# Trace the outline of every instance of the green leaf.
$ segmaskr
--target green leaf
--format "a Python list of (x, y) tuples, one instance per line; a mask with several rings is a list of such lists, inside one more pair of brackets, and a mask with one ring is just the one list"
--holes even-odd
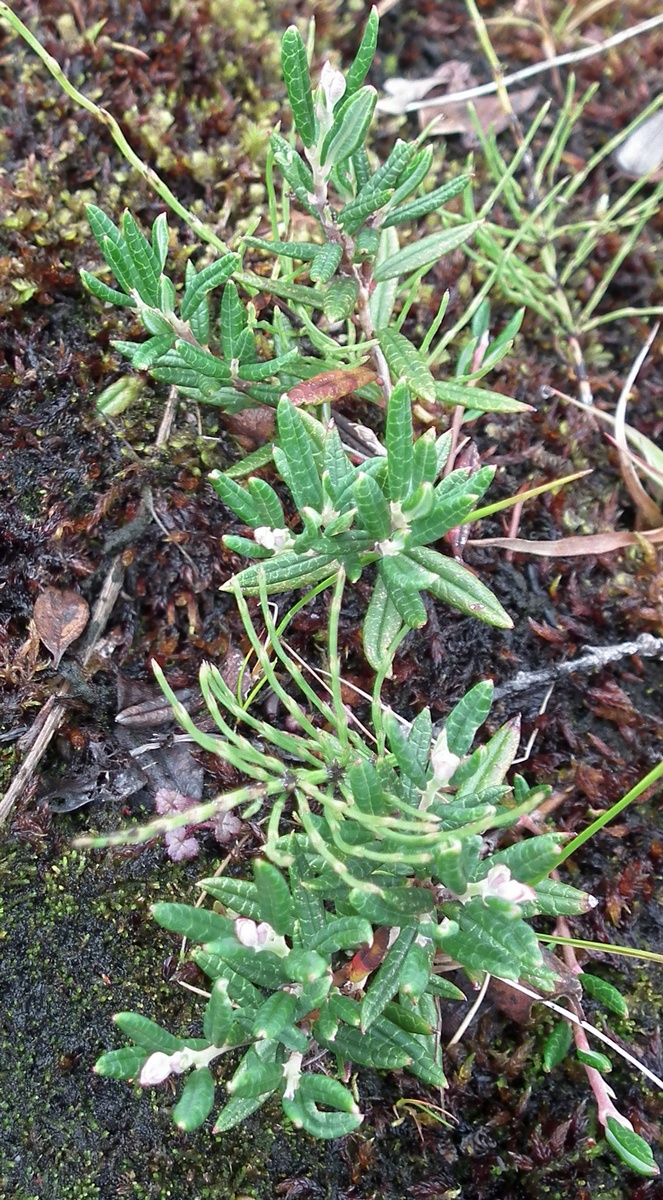
[(393, 390), (388, 402), (385, 433), (385, 443), (388, 455), (388, 495), (392, 501), (404, 501), (410, 493), (412, 476), (413, 456), (412, 414), (409, 388), (406, 380), (399, 380)]
[(461, 907), (456, 919), (458, 930), (439, 935), (439, 942), (445, 952), (470, 971), (487, 972), (500, 978), (518, 980), (525, 969), (541, 966), (542, 958), (535, 932), (521, 917), (519, 907), (493, 897), (482, 899), (476, 898)]
[(208, 1117), (213, 1107), (215, 1086), (212, 1074), (208, 1067), (203, 1067), (195, 1070), (190, 1074), (186, 1082), (180, 1099), (173, 1112), (173, 1119), (176, 1126), (186, 1132), (191, 1132), (200, 1127)]
[(297, 1004), (297, 999), (293, 994), (283, 991), (279, 991), (272, 994), (257, 1012), (253, 1025), (253, 1036), (259, 1039), (277, 1039), (282, 1029), (293, 1021)]
[(446, 1087), (446, 1080), (443, 1069), (435, 1060), (436, 1047), (434, 1038), (428, 1037), (421, 1037), (404, 1030), (385, 1017), (380, 1017), (373, 1029), (382, 1033), (390, 1040), (401, 1047), (410, 1057), (409, 1071), (416, 1076), (433, 1087)]
[(261, 1095), (268, 1094), (276, 1090), (282, 1082), (283, 1076), (282, 1066), (273, 1062), (261, 1062), (252, 1047), (244, 1057), (232, 1078), (226, 1085), (227, 1091), (234, 1097), (242, 1099), (249, 1099)]
[[(376, 283), (369, 300), (369, 307), (374, 327), (376, 331), (382, 330), (388, 327), (393, 315), (399, 285), (397, 277), (395, 276), (385, 281)], [(374, 270), (379, 269), (383, 264), (391, 261), (398, 255), (399, 249), (398, 236), (396, 230), (390, 228), (381, 232)]]
[(309, 273), (311, 280), (317, 283), (326, 284), (334, 275), (340, 263), (343, 253), (343, 249), (340, 243), (331, 242), (320, 249), (312, 263)]
[(170, 1055), (184, 1047), (184, 1041), (163, 1029), (153, 1021), (137, 1013), (127, 1012), (119, 1012), (113, 1016), (113, 1021), (124, 1034), (147, 1054), (162, 1052)]
[(231, 1098), (217, 1116), (212, 1133), (217, 1134), (226, 1132), (242, 1123), (266, 1102), (272, 1092), (268, 1092), (260, 1096), (244, 1099), (237, 1097)]
[(488, 788), (501, 784), (517, 752), (520, 740), (520, 718), (514, 718), (503, 724), (484, 746), (479, 747), (467, 760), (461, 763), (454, 774), (451, 783), (459, 789), (456, 799), (469, 795), (473, 796)]
[[(393, 194), (393, 188), (384, 188), (377, 190), (372, 190), (362, 197), (357, 199), (345, 207), (339, 217), (340, 222), (348, 235), (353, 235), (367, 218), (387, 205)], [(375, 253), (379, 244), (379, 232), (375, 230), (361, 231), (376, 235), (369, 244), (371, 248), (370, 253)]]
[(356, 948), (364, 944), (371, 944), (373, 939), (373, 930), (370, 922), (358, 917), (351, 916), (333, 919), (318, 934), (313, 940), (310, 948), (314, 950), (323, 956), (332, 954), (344, 949)]
[(408, 558), (435, 575), (437, 579), (427, 588), (434, 596), (460, 611), (498, 628), (509, 629), (513, 627), (513, 622), (505, 610), (490, 590), (476, 578), (470, 570), (462, 564), (424, 547), (410, 548), (403, 557)]
[[(321, 1139), (333, 1139), (345, 1136), (360, 1125), (363, 1118), (351, 1094), (341, 1083), (326, 1076), (309, 1074), (304, 1074), (292, 1099), (281, 1098), (284, 1114), (292, 1121), (296, 1128), (303, 1128), (314, 1137)], [(334, 1111), (325, 1111), (319, 1108), (320, 1103)]]
[(373, 763), (366, 761), (362, 761), (349, 767), (346, 774), (347, 782), (356, 805), (361, 812), (376, 816), (380, 816), (389, 811), (391, 806), (384, 793), (377, 770)]
[(211, 897), (221, 902), (225, 907), (242, 916), (250, 918), (259, 922), (265, 919), (260, 906), (257, 887), (254, 882), (222, 876), (203, 879), (198, 886)]
[(166, 334), (152, 337), (138, 347), (132, 355), (132, 365), (138, 370), (149, 370), (165, 354), (171, 349), (175, 340), (175, 334)]
[(224, 288), (221, 301), (220, 316), (221, 335), (224, 358), (229, 362), (239, 358), (238, 347), (238, 341), (247, 326), (247, 314), (244, 306), (240, 299), (236, 285), (233, 281), (229, 281)]
[(571, 1026), (566, 1020), (560, 1020), (555, 1025), (546, 1040), (543, 1052), (543, 1060), (544, 1070), (549, 1073), (564, 1060), (573, 1042), (573, 1034)]
[(644, 1140), (632, 1130), (628, 1128), (614, 1117), (607, 1116), (605, 1131), (606, 1140), (626, 1165), (639, 1174), (652, 1177), (658, 1175), (659, 1171), (650, 1148)]
[(391, 201), (390, 208), (395, 208), (423, 182), (431, 167), (433, 156), (433, 146), (429, 145), (417, 153), (399, 178), (397, 187)]
[(435, 381), (423, 358), (409, 340), (402, 333), (389, 329), (382, 329), (377, 332), (378, 341), (387, 361), (393, 380), (404, 380), (415, 395), (427, 401), (434, 401), (436, 393)]
[(198, 908), (187, 904), (171, 902), (159, 902), (151, 907), (152, 917), (164, 928), (174, 933), (179, 934), (195, 942), (202, 944), (218, 938), (233, 935), (233, 924), (230, 919), (208, 909)]
[(397, 566), (395, 558), (383, 557), (378, 566), (379, 575), (384, 584), (388, 597), (404, 623), (411, 628), (421, 628), (427, 622), (427, 614), (416, 584), (409, 585), (402, 569)]
[[(332, 555), (316, 553), (309, 555), (284, 552), (265, 562), (247, 568), (238, 573), (234, 579), (246, 595), (258, 595), (260, 590), (259, 580), (260, 574), (264, 575), (268, 595), (315, 585), (327, 576), (332, 576), (338, 568), (338, 564)], [(228, 582), (221, 587), (221, 591), (232, 591), (232, 583)]]
[(369, 664), (376, 672), (383, 668), (389, 650), (401, 628), (403, 623), (399, 613), (389, 596), (383, 578), (378, 574), (364, 620), (362, 632), (364, 653)]
[(161, 271), (161, 266), (150, 244), (145, 237), (130, 212), (125, 210), (122, 220), (122, 229), (126, 245), (134, 265), (137, 282), (137, 289), (142, 298), (147, 304), (155, 305), (157, 301), (158, 282)]
[[(421, 747), (406, 737), (399, 722), (390, 711), (384, 714), (384, 723), (391, 749), (403, 774), (421, 790), (425, 789), (427, 782), (426, 766), (430, 750), (430, 735), (424, 757), (421, 752)], [(430, 722), (430, 712), (428, 718)]]
[(358, 299), (358, 283), (353, 279), (341, 277), (332, 281), (328, 286), (322, 297), (322, 309), (327, 320), (333, 323), (345, 319), (353, 314)]
[(407, 1032), (426, 1036), (432, 1034), (432, 1027), (420, 1014), (411, 1007), (406, 1008), (397, 1002), (391, 1001), (385, 1006), (384, 1014), (386, 1018), (401, 1029)]
[(481, 681), (468, 691), (451, 711), (444, 723), (448, 748), (451, 753), (461, 758), (468, 753), (477, 731), (484, 722), (491, 708), (494, 686), (492, 680)]
[(383, 894), (379, 896), (366, 892), (359, 888), (351, 889), (349, 896), (349, 901), (355, 911), (375, 925), (385, 925), (407, 927), (416, 929), (421, 919), (428, 916), (432, 912), (434, 900), (431, 892), (422, 887), (390, 887), (383, 889)]
[(84, 270), (80, 270), (80, 275), (85, 287), (95, 296), (101, 300), (113, 304), (133, 308), (137, 308), (137, 301), (131, 296), (110, 287), (95, 276)]
[[(432, 942), (422, 945), (418, 942), (413, 942), (405, 957), (399, 979), (399, 993), (415, 1003), (420, 999), (428, 985), (431, 973), (434, 950)], [(387, 1012), (387, 1016), (391, 1015)]]
[(296, 846), (291, 844), (290, 849), (293, 859), (289, 868), (289, 873), (293, 906), (298, 930), (303, 948), (310, 949), (314, 940), (326, 920), (324, 907), (321, 900), (307, 887), (306, 878), (308, 871), (306, 860), (301, 852)]
[[(435, 851), (432, 873), (437, 876), (442, 884), (456, 895), (461, 896), (466, 890), (468, 881), (474, 877), (484, 840), (478, 834), (467, 837), (451, 839), (444, 842)], [(488, 862), (491, 867), (494, 861), (491, 856)]]
[(364, 1034), (358, 1029), (340, 1025), (334, 1040), (327, 1047), (343, 1059), (358, 1065), (370, 1067), (380, 1070), (397, 1070), (410, 1065), (411, 1057), (406, 1050), (389, 1039), (380, 1031), (374, 1028)]
[(321, 164), (331, 168), (346, 160), (363, 142), (371, 122), (377, 99), (377, 93), (374, 87), (363, 87), (344, 100), (336, 110), (333, 124), (323, 142), (320, 158)]
[(429, 994), (440, 996), (446, 999), (466, 1000), (464, 993), (457, 987), (441, 975), (433, 974), (429, 979), (426, 990)]
[(284, 877), (277, 867), (263, 859), (256, 859), (253, 863), (253, 870), (257, 891), (258, 901), (263, 917), (279, 935), (292, 935), (294, 923), (294, 914), (290, 890)]
[(175, 343), (175, 352), (185, 364), (208, 379), (216, 379), (222, 382), (229, 382), (231, 377), (230, 367), (222, 360), (208, 351), (179, 339)]
[(245, 977), (235, 970), (227, 961), (216, 954), (211, 954), (204, 950), (195, 950), (191, 953), (193, 959), (203, 972), (215, 981), (219, 979), (225, 979), (228, 985), (229, 996), (238, 1003), (248, 1008), (256, 1008), (262, 1003), (264, 998), (259, 990)]
[(557, 865), (562, 848), (559, 836), (553, 833), (525, 839), (495, 853), (481, 863), (474, 878), (483, 879), (493, 865), (504, 864), (508, 866), (512, 877), (523, 883), (530, 883), (549, 873)]
[(308, 506), (320, 512), (323, 506), (323, 497), (321, 484), (311, 439), (301, 418), (294, 405), (286, 397), (282, 397), (277, 408), (277, 420), (281, 450), (287, 462), (287, 482), (299, 511)]
[(210, 264), (197, 273), (189, 286), (187, 286), (180, 306), (181, 318), (187, 321), (211, 290), (226, 283), (232, 274), (239, 267), (239, 260), (236, 254), (228, 253)]
[(247, 236), (242, 239), (247, 245), (267, 251), (276, 255), (306, 261), (313, 261), (325, 247), (320, 243), (291, 241), (287, 242), (266, 240), (258, 237)]
[(583, 972), (577, 976), (578, 980), (582, 985), (583, 991), (595, 999), (604, 1007), (623, 1017), (628, 1017), (628, 1007), (621, 993), (609, 982), (597, 976)]
[(588, 1051), (581, 1049), (577, 1049), (576, 1054), (577, 1058), (582, 1064), (591, 1068), (602, 1074), (609, 1074), (612, 1070), (612, 1064), (609, 1058), (605, 1055), (601, 1053), (593, 1051)]
[(435, 398), (439, 402), (455, 406), (461, 405), (466, 408), (486, 412), (511, 413), (529, 411), (531, 407), (502, 394), (473, 386), (472, 387), (453, 381), (446, 380), (442, 382), (435, 381)]
[[(204, 948), (205, 952), (219, 958), (229, 965), (231, 969), (258, 988), (276, 990), (289, 980), (284, 964), (286, 960), (266, 951), (259, 953), (242, 945), (234, 939), (226, 938), (207, 943)], [(229, 977), (229, 994), (231, 994), (232, 981)]]
[(460, 176), (460, 177), (404, 205), (391, 208), (383, 223), (384, 228), (401, 223), (416, 221), (427, 214), (440, 208), (451, 199), (460, 194), (468, 185), (470, 181), (469, 176)]
[(358, 518), (370, 539), (380, 542), (389, 538), (391, 533), (391, 519), (388, 504), (379, 486), (371, 476), (361, 471), (357, 474), (353, 487), (353, 497), (357, 510)]
[(283, 961), (284, 968), (292, 981), (304, 984), (314, 983), (322, 978), (329, 972), (329, 965), (326, 959), (320, 954), (313, 950), (292, 950)]
[(153, 223), (151, 236), (152, 238), (152, 247), (156, 260), (159, 271), (163, 271), (166, 262), (169, 246), (169, 234), (167, 216), (165, 212), (158, 215)]
[(143, 1047), (127, 1047), (111, 1051), (104, 1054), (98, 1059), (93, 1068), (94, 1072), (102, 1077), (107, 1078), (128, 1080), (137, 1078), (149, 1055)]
[(312, 146), (316, 137), (316, 123), (313, 104), (311, 81), (308, 66), (306, 50), (301, 36), (296, 26), (292, 25), (286, 29), (281, 42), (281, 68), (295, 125), (305, 146)]
[(137, 282), (134, 265), (130, 257), (123, 240), (117, 243), (104, 236), (101, 248), (105, 259), (110, 266), (122, 289), (129, 294), (136, 288)]
[(352, 95), (361, 87), (373, 61), (376, 49), (379, 25), (379, 18), (377, 8), (373, 6), (366, 24), (360, 45), (354, 60), (346, 76), (346, 97)]
[(248, 491), (256, 509), (257, 514), (260, 519), (260, 524), (275, 528), (283, 528), (285, 524), (285, 518), (282, 506), (274, 489), (265, 481), (255, 477), (250, 477), (247, 484)]
[(523, 904), (522, 909), (524, 915), (567, 916), (584, 914), (592, 909), (595, 905), (595, 900), (586, 893), (566, 884), (550, 879), (544, 879), (537, 883), (535, 889), (537, 897), (536, 901)]
[(210, 1044), (219, 1047), (224, 1046), (229, 1033), (235, 1019), (235, 1011), (229, 999), (228, 983), (226, 979), (221, 978), (214, 982), (210, 998), (206, 1006), (203, 1021), (203, 1031)]
[(91, 204), (85, 206), (87, 219), (94, 237), (103, 253), (103, 242), (106, 237), (117, 246), (123, 246), (123, 239), (119, 230), (105, 213), (98, 206)]
[(208, 480), (225, 505), (243, 521), (254, 528), (263, 524), (255, 502), (248, 491), (222, 472), (215, 469), (208, 476)]
[(375, 281), (380, 282), (429, 267), (439, 259), (467, 241), (480, 226), (481, 222), (473, 222), (422, 238), (409, 245), (394, 256), (375, 268), (373, 275)]

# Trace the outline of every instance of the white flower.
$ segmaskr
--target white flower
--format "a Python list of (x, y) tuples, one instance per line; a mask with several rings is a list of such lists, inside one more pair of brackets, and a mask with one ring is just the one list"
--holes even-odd
[(266, 921), (259, 924), (250, 919), (240, 917), (235, 920), (234, 927), (236, 936), (241, 945), (252, 949), (257, 953), (261, 951), (269, 951), (283, 957), (289, 952), (289, 948), (282, 936), (276, 934), (273, 928)]
[(512, 879), (510, 869), (503, 863), (490, 868), (485, 878), (474, 885), (475, 893), (481, 895), (483, 899), (494, 897), (516, 904), (536, 900), (536, 892), (532, 887)]
[(163, 1082), (172, 1074), (180, 1074), (182, 1070), (180, 1053), (176, 1052), (172, 1055), (168, 1055), (162, 1052), (154, 1052), (146, 1061), (141, 1070), (139, 1078), (139, 1084), (144, 1087), (155, 1086)]
[(293, 1052), (288, 1061), (283, 1067), (283, 1075), (286, 1082), (286, 1088), (284, 1094), (284, 1099), (293, 1099), (298, 1086), (301, 1073), (301, 1065), (303, 1057), (302, 1053), (297, 1052)]
[(460, 762), (460, 758), (449, 750), (446, 730), (443, 729), (437, 738), (431, 752), (431, 763), (433, 770), (435, 785), (439, 787), (448, 782), (453, 776)]
[(346, 82), (342, 73), (332, 67), (330, 62), (326, 61), (323, 66), (320, 79), (320, 86), (325, 98), (326, 103), (328, 110), (332, 110), (345, 93), (346, 87)]
[(257, 544), (276, 553), (289, 548), (295, 543), (289, 529), (283, 528), (258, 527), (254, 529), (254, 539)]

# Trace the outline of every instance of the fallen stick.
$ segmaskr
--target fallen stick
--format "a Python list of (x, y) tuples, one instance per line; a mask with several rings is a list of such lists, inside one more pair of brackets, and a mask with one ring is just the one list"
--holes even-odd
[(641, 655), (647, 657), (663, 657), (663, 638), (644, 632), (636, 640), (608, 646), (590, 647), (587, 652), (576, 659), (554, 665), (546, 669), (519, 672), (514, 678), (495, 690), (494, 696), (497, 701), (515, 693), (547, 685), (569, 675), (599, 670), (610, 663), (631, 655)]

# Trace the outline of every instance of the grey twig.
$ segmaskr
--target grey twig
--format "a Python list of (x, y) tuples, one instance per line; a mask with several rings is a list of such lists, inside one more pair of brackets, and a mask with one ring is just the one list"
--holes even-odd
[(614, 645), (591, 647), (578, 658), (537, 671), (521, 671), (514, 678), (495, 690), (495, 700), (503, 699), (515, 693), (537, 689), (570, 675), (598, 671), (610, 663), (632, 655), (641, 655), (645, 657), (663, 657), (663, 637), (656, 637), (651, 634), (643, 633), (635, 640)]

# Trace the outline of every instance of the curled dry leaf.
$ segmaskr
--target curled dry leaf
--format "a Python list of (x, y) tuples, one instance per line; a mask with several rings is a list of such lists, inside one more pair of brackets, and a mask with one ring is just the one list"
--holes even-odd
[(601, 533), (593, 535), (577, 535), (550, 541), (530, 540), (518, 538), (501, 537), (484, 539), (470, 539), (468, 544), (486, 548), (497, 547), (520, 553), (544, 557), (560, 557), (591, 556), (614, 552), (632, 546), (645, 543), (659, 544), (663, 543), (663, 527), (640, 533), (633, 533), (617, 531)]
[(366, 367), (360, 366), (352, 369), (336, 369), (322, 373), (291, 388), (288, 395), (294, 405), (311, 405), (325, 403), (332, 403), (377, 380), (376, 372)]
[(63, 655), (70, 645), (79, 638), (86, 626), (89, 618), (89, 606), (79, 593), (69, 590), (61, 591), (54, 588), (48, 588), (37, 599), (34, 606), (33, 615), (36, 630), (41, 641), (52, 654), (54, 668), (58, 667)]

